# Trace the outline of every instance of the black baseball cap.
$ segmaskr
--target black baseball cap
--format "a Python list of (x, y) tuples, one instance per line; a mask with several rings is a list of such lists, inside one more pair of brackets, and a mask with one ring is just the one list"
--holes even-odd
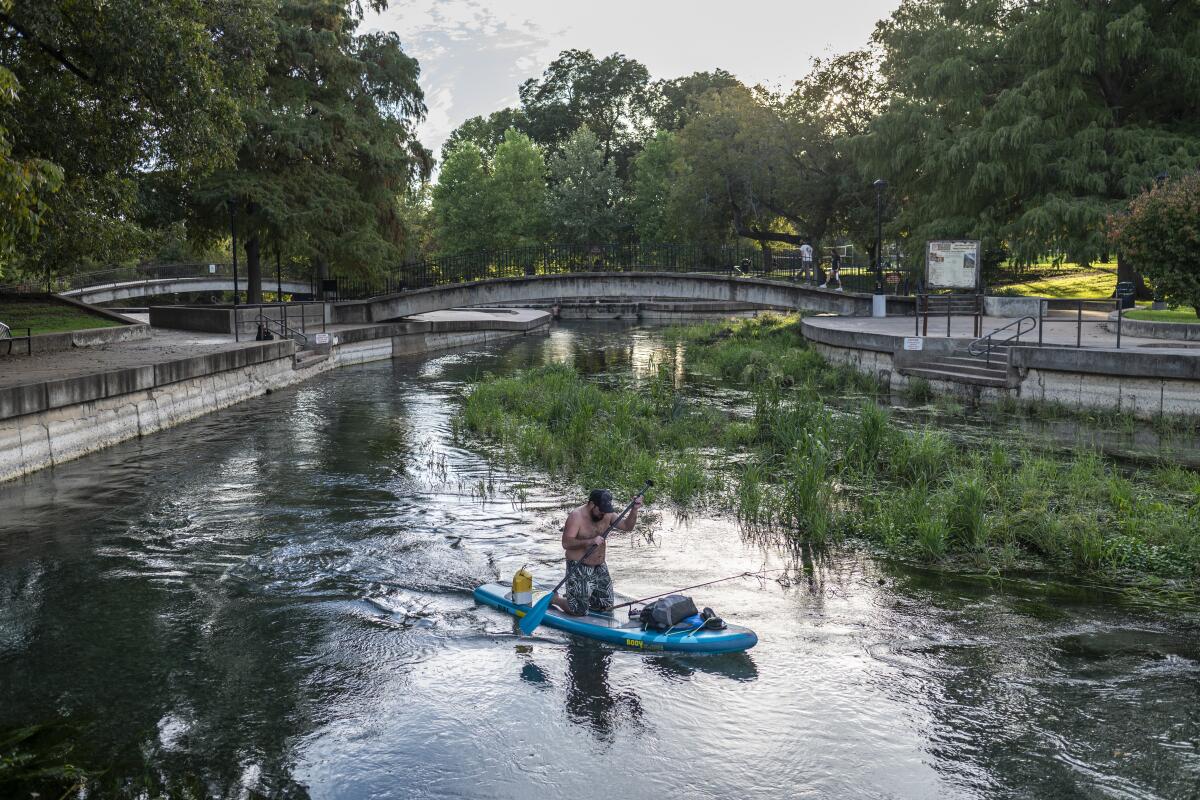
[(589, 495), (589, 502), (597, 506), (598, 509), (604, 513), (610, 513), (614, 511), (612, 492), (606, 489), (594, 489)]

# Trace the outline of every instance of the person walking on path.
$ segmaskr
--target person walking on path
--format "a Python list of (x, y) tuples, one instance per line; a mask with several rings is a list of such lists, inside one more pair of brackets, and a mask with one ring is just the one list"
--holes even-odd
[(820, 285), (820, 288), (826, 288), (831, 284), (836, 283), (836, 291), (844, 290), (840, 279), (841, 255), (835, 247), (831, 252), (830, 269), (828, 279)]
[(813, 266), (813, 247), (806, 241), (800, 246), (801, 266), (801, 278), (804, 283), (809, 284), (816, 283), (816, 275)]

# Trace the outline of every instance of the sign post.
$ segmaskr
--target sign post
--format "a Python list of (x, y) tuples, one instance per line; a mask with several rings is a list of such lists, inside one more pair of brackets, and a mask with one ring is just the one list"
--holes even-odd
[(981, 279), (981, 245), (980, 241), (964, 240), (948, 240), (927, 242), (926, 261), (926, 287), (931, 288), (962, 289), (979, 290)]
[[(981, 266), (981, 242), (976, 240), (927, 241), (926, 254), (926, 291), (937, 289), (962, 290), (973, 290), (977, 296), (981, 290), (982, 271)], [(951, 296), (946, 296), (947, 337), (951, 336)], [(974, 328), (975, 336), (979, 336), (980, 320), (977, 309)]]

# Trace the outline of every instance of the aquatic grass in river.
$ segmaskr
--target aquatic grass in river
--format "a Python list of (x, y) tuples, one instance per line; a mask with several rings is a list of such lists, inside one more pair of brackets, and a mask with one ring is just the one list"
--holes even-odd
[(935, 396), (931, 385), (928, 380), (918, 376), (910, 378), (903, 390), (903, 397), (907, 402), (915, 405), (927, 403)]
[[(465, 399), (459, 429), (495, 446), (501, 455), (588, 486), (605, 485), (630, 493), (648, 476), (660, 480), (660, 493), (683, 506), (700, 502), (729, 511), (758, 531), (770, 526), (814, 545), (855, 534), (890, 552), (930, 561), (957, 559), (989, 572), (1019, 564), (1145, 583), (1176, 581), (1200, 587), (1200, 474), (1177, 466), (1130, 474), (1090, 449), (1065, 457), (1016, 450), (998, 438), (983, 448), (958, 446), (947, 432), (932, 426), (911, 430), (900, 428), (866, 385), (848, 377), (846, 368), (828, 365), (799, 337), (798, 318), (762, 316), (755, 320), (672, 329), (671, 335), (684, 344), (687, 370), (717, 375), (724, 383), (744, 391), (753, 413), (747, 419), (698, 400), (677, 385), (674, 371), (663, 366), (642, 383), (600, 385), (561, 365), (480, 380)], [(828, 403), (828, 386), (868, 390), (856, 409)]]

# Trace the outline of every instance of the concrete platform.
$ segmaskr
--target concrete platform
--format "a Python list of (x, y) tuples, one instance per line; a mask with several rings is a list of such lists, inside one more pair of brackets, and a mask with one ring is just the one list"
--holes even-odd
[[(884, 318), (828, 316), (822, 315), (807, 318), (805, 323), (824, 328), (903, 337), (917, 336), (913, 317), (888, 317)], [(1042, 342), (1046, 346), (1074, 347), (1076, 343), (1076, 315), (1057, 312), (1043, 320)], [(1116, 332), (1108, 330), (1108, 315), (1102, 312), (1084, 311), (1081, 344), (1084, 348), (1116, 348)], [(1121, 339), (1121, 349), (1149, 346), (1167, 350), (1172, 340), (1130, 335), (1123, 328)], [(950, 338), (974, 340), (974, 318), (958, 316), (950, 319)], [(927, 338), (947, 338), (947, 319), (930, 315)], [(984, 316), (982, 332), (986, 334), (1015, 321), (1012, 317)], [(1019, 343), (1038, 343), (1038, 333), (1036, 328), (1027, 335), (1023, 334)], [(997, 342), (1009, 335), (1015, 328), (997, 336)], [(1178, 339), (1179, 346), (1186, 349), (1189, 340)]]

